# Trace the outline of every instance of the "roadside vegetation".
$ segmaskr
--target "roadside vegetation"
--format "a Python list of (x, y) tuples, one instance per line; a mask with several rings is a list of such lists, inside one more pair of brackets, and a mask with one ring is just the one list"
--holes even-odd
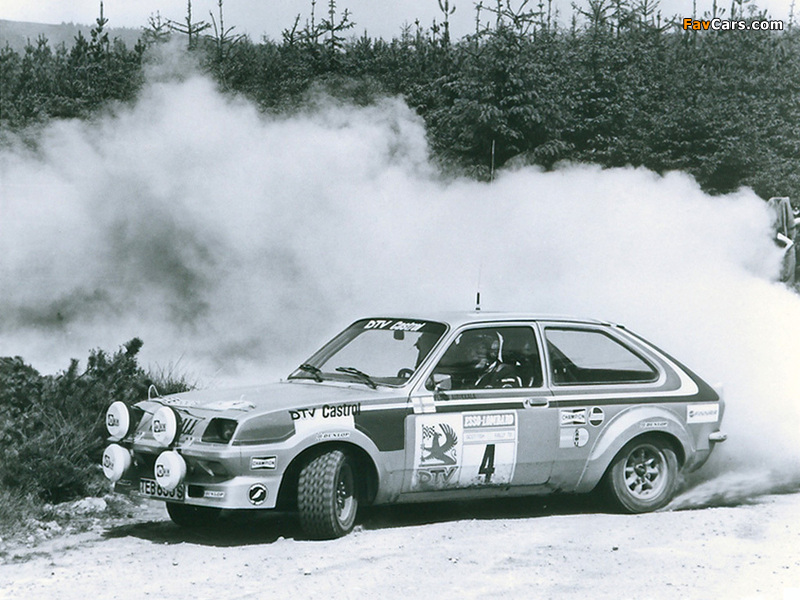
[[(800, 202), (800, 31), (789, 19), (783, 31), (684, 31), (679, 20), (666, 19), (652, 0), (580, 0), (573, 15), (556, 17), (545, 0), (488, 0), (475, 5), (475, 32), (453, 40), (448, 22), (456, 1), (438, 0), (442, 17), (428, 26), (418, 22), (400, 27), (391, 41), (356, 35), (357, 17), (330, 0), (323, 9), (311, 0), (309, 13), (288, 24), (280, 40), (252, 41), (225, 24), (221, 0), (218, 14), (209, 22), (192, 20), (191, 3), (184, 23), (152, 17), (134, 48), (110, 38), (102, 12), (88, 39), (80, 34), (72, 45), (52, 47), (44, 37), (31, 42), (23, 52), (0, 48), (0, 145), (18, 136), (35, 147), (38, 128), (56, 119), (91, 119), (102, 112), (135, 100), (145, 81), (145, 69), (155, 47), (177, 37), (224, 92), (246, 96), (266, 113), (285, 114), (308, 107), (320, 90), (339, 100), (364, 105), (387, 95), (401, 96), (425, 121), (432, 151), (442, 170), (488, 181), (497, 168), (535, 164), (549, 170), (562, 161), (595, 163), (607, 167), (642, 166), (660, 173), (676, 169), (693, 174), (705, 191), (718, 195), (748, 185), (764, 198), (779, 194)], [(141, 400), (153, 382), (165, 393), (191, 387), (184, 379), (145, 372), (136, 362), (141, 341), (133, 339), (112, 355), (95, 349), (82, 370), (76, 360), (57, 375), (42, 375), (20, 358), (0, 358), (0, 536), (24, 515), (41, 513), (42, 507), (104, 493), (107, 489), (98, 465), (104, 444), (103, 413), (112, 400)], [(767, 18), (751, 1), (733, 0), (729, 10), (696, 18)], [(461, 2), (461, 11), (474, 3)]]
[[(428, 26), (416, 22), (399, 28), (391, 41), (357, 34), (357, 17), (330, 0), (325, 8), (310, 0), (310, 10), (285, 28), (281, 40), (253, 41), (226, 24), (222, 10), (208, 22), (193, 20), (190, 1), (186, 21), (172, 22), (153, 16), (134, 49), (110, 39), (102, 15), (88, 40), (79, 35), (72, 47), (52, 48), (42, 37), (20, 54), (7, 47), (0, 52), (0, 131), (24, 131), (55, 118), (88, 118), (116, 102), (132, 102), (144, 83), (144, 68), (153, 46), (177, 37), (225, 90), (248, 97), (266, 112), (289, 113), (307, 105), (319, 89), (344, 101), (367, 104), (384, 95), (401, 95), (426, 122), (431, 149), (444, 170), (489, 180), (495, 168), (532, 163), (549, 169), (560, 161), (589, 162), (606, 166), (642, 166), (658, 172), (680, 170), (694, 175), (704, 190), (714, 195), (749, 186), (765, 199), (776, 194), (800, 199), (800, 128), (800, 30), (788, 19), (783, 31), (683, 31), (681, 17), (665, 18), (654, 0), (580, 0), (572, 15), (557, 17), (543, 0), (488, 0), (475, 5), (475, 32), (460, 39), (451, 39), (449, 21), (456, 2), (440, 0), (441, 18)], [(751, 0), (732, 0), (729, 7), (696, 18), (767, 19)]]
[(102, 473), (100, 463), (106, 436), (103, 418), (107, 407), (114, 400), (134, 402), (146, 397), (151, 384), (164, 394), (186, 390), (192, 387), (184, 378), (167, 372), (149, 373), (137, 364), (137, 355), (142, 346), (141, 340), (134, 338), (113, 354), (100, 350), (91, 351), (83, 369), (75, 359), (65, 370), (54, 375), (43, 375), (19, 357), (0, 358), (0, 538), (13, 533), (28, 519), (51, 520), (58, 514), (53, 505), (90, 496), (101, 497), (110, 490)]

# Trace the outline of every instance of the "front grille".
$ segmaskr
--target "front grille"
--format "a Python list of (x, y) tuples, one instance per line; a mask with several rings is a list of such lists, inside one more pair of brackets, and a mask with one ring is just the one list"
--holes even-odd
[(180, 424), (180, 435), (191, 436), (200, 420), (196, 418), (190, 417), (182, 417)]

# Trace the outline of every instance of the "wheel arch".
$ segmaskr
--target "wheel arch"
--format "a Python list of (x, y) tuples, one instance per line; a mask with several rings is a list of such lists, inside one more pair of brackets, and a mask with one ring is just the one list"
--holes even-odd
[[(690, 436), (673, 413), (662, 408), (658, 409), (643, 407), (621, 413), (614, 421), (610, 423), (599, 437), (593, 448), (576, 488), (576, 492), (590, 492), (598, 485), (622, 449), (633, 441), (645, 439), (657, 440), (669, 445), (676, 455), (679, 469), (684, 465), (693, 448)], [(648, 424), (658, 424), (659, 428), (650, 428)]]
[(329, 441), (315, 444), (306, 448), (293, 458), (284, 472), (279, 489), (276, 508), (284, 510), (294, 510), (296, 506), (297, 487), (300, 471), (308, 462), (325, 453), (334, 450), (340, 450), (354, 461), (357, 475), (356, 479), (358, 488), (359, 502), (368, 505), (375, 499), (379, 485), (379, 475), (377, 467), (373, 458), (366, 449), (354, 443), (338, 441)]
[(679, 467), (683, 467), (686, 460), (686, 453), (684, 448), (680, 441), (674, 434), (664, 431), (659, 431), (655, 432), (644, 432), (631, 438), (624, 444), (618, 450), (611, 459), (604, 472), (605, 473), (609, 467), (625, 448), (635, 442), (641, 442), (646, 440), (650, 440), (654, 442), (659, 442), (671, 448), (675, 452)]

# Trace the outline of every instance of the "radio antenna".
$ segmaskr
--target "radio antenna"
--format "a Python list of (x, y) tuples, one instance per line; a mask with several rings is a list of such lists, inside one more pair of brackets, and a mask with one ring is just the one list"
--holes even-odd
[(478, 312), (481, 310), (480, 305), (480, 289), (481, 285), (482, 265), (482, 261), (479, 267), (478, 282), (477, 286), (476, 297), (476, 304), (475, 311)]

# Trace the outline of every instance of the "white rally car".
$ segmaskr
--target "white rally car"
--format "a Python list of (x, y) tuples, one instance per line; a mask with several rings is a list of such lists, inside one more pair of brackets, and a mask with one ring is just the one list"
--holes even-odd
[(223, 509), (297, 509), (302, 527), (311, 538), (334, 538), (352, 530), (358, 505), (561, 492), (588, 492), (601, 484), (624, 512), (649, 512), (667, 504), (675, 492), (679, 470), (699, 469), (725, 435), (719, 429), (725, 403), (716, 391), (678, 361), (621, 326), (592, 320), (529, 315), (476, 313), (362, 319), (351, 324), (281, 382), (246, 389), (195, 391), (148, 399), (131, 406), (115, 401), (105, 416), (111, 442), (103, 455), (103, 470), (118, 490), (164, 500), (171, 518), (184, 527), (206, 523)]

